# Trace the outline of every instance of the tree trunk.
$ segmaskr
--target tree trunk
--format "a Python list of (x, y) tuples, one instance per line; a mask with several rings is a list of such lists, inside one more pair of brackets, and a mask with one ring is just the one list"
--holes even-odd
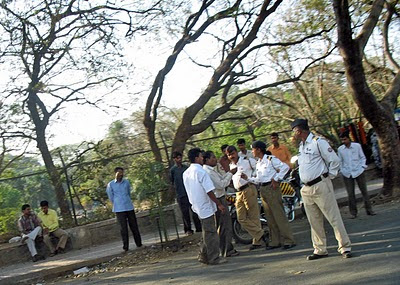
[(51, 180), (53, 186), (56, 193), (57, 202), (61, 212), (61, 215), (65, 224), (70, 225), (72, 224), (72, 218), (71, 214), (65, 193), (64, 189), (62, 185), (60, 173), (56, 168), (53, 161), (51, 154), (46, 143), (44, 135), (39, 135), (37, 131), (37, 146), (41, 152), (44, 163), (48, 174)]
[[(362, 63), (363, 59), (363, 48), (366, 43), (366, 38), (361, 38), (353, 39), (353, 31), (351, 27), (351, 20), (349, 12), (348, 2), (344, 0), (335, 0), (334, 7), (338, 29), (338, 46), (344, 61), (348, 83), (352, 91), (354, 100), (366, 118), (374, 128), (379, 138), (382, 159), (384, 183), (381, 194), (387, 196), (393, 195), (397, 196), (400, 195), (400, 167), (398, 164), (400, 160), (400, 152), (399, 139), (393, 113), (395, 104), (389, 104), (378, 102), (376, 97), (369, 88)], [(369, 21), (368, 29), (374, 28)], [(368, 34), (372, 30), (366, 30), (363, 35)], [(373, 22), (374, 19), (368, 19)]]
[[(48, 124), (48, 114), (40, 114), (38, 111), (38, 104), (37, 100), (39, 100), (34, 90), (30, 90), (28, 97), (27, 105), (30, 112), (30, 115), (35, 127), (36, 138), (37, 146), (42, 156), (46, 169), (56, 193), (57, 202), (60, 209), (63, 220), (67, 225), (72, 225), (72, 217), (69, 208), (64, 189), (63, 190), (60, 174), (56, 168), (54, 164), (53, 159), (48, 147), (46, 140), (45, 131)], [(36, 85), (31, 84), (32, 87)], [(41, 101), (39, 103), (43, 104)]]

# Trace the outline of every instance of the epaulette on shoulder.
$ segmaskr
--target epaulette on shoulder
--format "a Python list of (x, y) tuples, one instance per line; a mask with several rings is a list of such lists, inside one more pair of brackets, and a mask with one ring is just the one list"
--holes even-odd
[(321, 137), (314, 136), (313, 139), (314, 141), (318, 141), (320, 138)]

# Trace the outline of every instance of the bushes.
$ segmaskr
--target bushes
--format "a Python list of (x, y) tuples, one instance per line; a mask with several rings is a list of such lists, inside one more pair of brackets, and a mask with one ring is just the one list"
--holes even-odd
[(0, 232), (1, 234), (8, 233), (14, 235), (19, 235), (19, 232), (17, 226), (17, 221), (20, 214), (20, 209), (10, 208), (3, 208), (5, 209), (0, 209)]

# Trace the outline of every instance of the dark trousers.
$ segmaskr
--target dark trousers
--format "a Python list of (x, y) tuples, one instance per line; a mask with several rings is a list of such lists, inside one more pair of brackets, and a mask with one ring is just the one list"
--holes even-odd
[(226, 257), (228, 253), (234, 249), (233, 245), (232, 244), (232, 220), (230, 214), (228, 210), (228, 206), (225, 195), (217, 199), (225, 206), (226, 210), (223, 214), (218, 208), (215, 215), (216, 217), (217, 231), (219, 236), (219, 240), (220, 252), (221, 256)]
[(136, 216), (134, 210), (131, 211), (117, 212), (116, 213), (117, 220), (118, 222), (120, 227), (120, 231), (123, 243), (123, 249), (128, 251), (129, 247), (129, 240), (128, 225), (132, 232), (136, 246), (138, 247), (142, 246), (141, 236), (138, 227)]
[(363, 172), (362, 174), (355, 178), (347, 178), (343, 176), (344, 181), (346, 189), (348, 194), (349, 210), (352, 215), (356, 216), (357, 214), (357, 209), (355, 193), (355, 181), (356, 181), (360, 190), (362, 194), (365, 206), (366, 212), (369, 213), (372, 209), (368, 194), (366, 182), (365, 175)]
[(189, 201), (187, 196), (184, 197), (178, 198), (177, 199), (178, 203), (182, 213), (182, 216), (184, 225), (184, 229), (185, 233), (190, 232), (192, 231), (190, 214), (192, 214), (193, 220), (196, 230), (196, 232), (201, 232), (202, 230), (202, 226), (200, 220), (197, 215), (192, 211), (191, 206), (192, 206)]
[(219, 237), (217, 233), (215, 215), (212, 215), (211, 217), (201, 220), (202, 228), (202, 241), (200, 246), (200, 250), (198, 260), (203, 263), (214, 264), (218, 261), (219, 257)]

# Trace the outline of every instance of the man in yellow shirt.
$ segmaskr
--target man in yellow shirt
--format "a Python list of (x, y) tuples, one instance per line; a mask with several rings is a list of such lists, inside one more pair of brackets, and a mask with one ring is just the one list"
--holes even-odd
[[(59, 227), (58, 216), (55, 210), (49, 208), (48, 201), (41, 201), (40, 204), (41, 210), (38, 216), (41, 219), (43, 228), (43, 240), (50, 250), (50, 256), (53, 256), (59, 253), (64, 253), (65, 248), (68, 237), (68, 233)], [(53, 236), (60, 239), (55, 249), (50, 237)]]
[(273, 144), (266, 149), (271, 152), (271, 154), (278, 158), (281, 161), (285, 163), (291, 168), (290, 159), (291, 159), (291, 155), (287, 147), (286, 146), (279, 143), (279, 137), (278, 133), (273, 133), (270, 135), (271, 143)]

